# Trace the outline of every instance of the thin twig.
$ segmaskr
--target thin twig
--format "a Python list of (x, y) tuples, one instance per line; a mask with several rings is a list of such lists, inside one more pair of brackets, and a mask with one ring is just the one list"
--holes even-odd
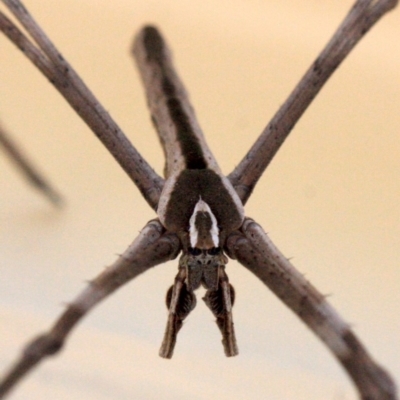
[(156, 174), (149, 164), (145, 161), (104, 108), (98, 101), (70, 65), (62, 56), (34, 20), (19, 0), (1, 0), (22, 24), (36, 42), (39, 48), (34, 45), (4, 14), (0, 13), (0, 30), (33, 62), (58, 90), (102, 142), (133, 181), (152, 208), (156, 208), (164, 182), (162, 178)]
[(360, 398), (366, 400), (397, 400), (397, 390), (394, 382), (387, 372), (374, 361), (356, 336), (320, 292), (304, 278), (276, 247), (258, 224), (250, 219), (246, 219), (240, 231), (229, 236), (226, 244), (229, 256), (236, 259), (253, 273), (270, 289), (325, 343), (350, 375), (360, 394)]
[(21, 149), (10, 137), (10, 136), (0, 124), (0, 145), (4, 150), (11, 160), (17, 167), (30, 184), (48, 198), (54, 205), (59, 206), (62, 204), (62, 198), (59, 194), (37, 170)]
[(21, 356), (9, 371), (0, 383), (0, 398), (4, 398), (12, 388), (16, 386), (20, 380), (46, 357), (57, 353), (62, 347), (68, 335), (78, 322), (98, 303), (123, 285), (155, 265), (163, 263), (176, 257), (180, 250), (180, 243), (175, 234), (166, 233), (159, 221), (153, 220), (147, 224), (136, 239), (119, 258), (119, 259), (102, 273), (90, 282), (87, 288), (71, 302), (49, 331), (37, 337), (26, 346)]
[(263, 131), (255, 143), (239, 164), (228, 177), (244, 204), (248, 200), (258, 180), (280, 147), (304, 112), (332, 74), (348, 54), (371, 27), (387, 12), (395, 7), (399, 0), (358, 0), (352, 8), (332, 38), (308, 70), (299, 83)]

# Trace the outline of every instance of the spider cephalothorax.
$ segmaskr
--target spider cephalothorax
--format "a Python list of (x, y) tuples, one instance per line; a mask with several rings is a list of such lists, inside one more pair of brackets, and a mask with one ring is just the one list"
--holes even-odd
[(230, 357), (238, 354), (232, 316), (232, 307), (234, 300), (234, 289), (229, 283), (228, 277), (225, 271), (225, 266), (228, 260), (222, 249), (223, 244), (220, 237), (220, 228), (216, 217), (207, 203), (200, 197), (189, 220), (189, 229), (187, 234), (182, 235), (185, 241), (189, 241), (189, 245), (185, 243), (179, 262), (179, 271), (172, 286), (167, 293), (166, 303), (169, 310), (169, 317), (163, 343), (160, 352), (160, 356), (168, 358), (172, 357), (173, 349), (176, 342), (176, 336), (184, 320), (196, 304), (195, 290), (202, 286), (207, 290), (203, 299), (216, 318), (217, 324), (222, 334), (225, 354)]

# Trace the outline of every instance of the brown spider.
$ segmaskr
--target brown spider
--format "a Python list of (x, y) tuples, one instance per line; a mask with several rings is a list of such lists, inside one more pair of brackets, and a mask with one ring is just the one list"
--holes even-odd
[[(54, 353), (61, 346), (63, 339), (79, 318), (103, 297), (150, 266), (175, 256), (181, 248), (184, 253), (177, 282), (169, 297), (169, 321), (160, 355), (171, 357), (179, 326), (193, 306), (192, 290), (202, 283), (208, 291), (208, 305), (215, 315), (224, 340), (226, 355), (235, 355), (237, 351), (231, 318), (231, 292), (224, 269), (222, 250), (245, 265), (265, 283), (317, 333), (337, 356), (354, 380), (361, 394), (370, 398), (384, 398), (382, 393), (395, 399), (394, 390), (387, 375), (364, 352), (355, 336), (319, 293), (306, 281), (276, 249), (256, 223), (245, 218), (239, 201), (245, 203), (259, 177), (301, 114), (338, 63), (354, 45), (353, 40), (360, 38), (384, 12), (395, 5), (391, 2), (376, 2), (369, 6), (366, 1), (359, 1), (344, 24), (350, 28), (338, 32), (333, 40), (344, 44), (337, 55), (332, 45), (312, 67), (308, 74), (266, 129), (263, 138), (229, 176), (231, 187), (223, 181), (213, 159), (194, 126), (195, 122), (188, 105), (188, 101), (172, 68), (165, 46), (152, 27), (145, 29), (137, 40), (135, 52), (148, 94), (148, 99), (155, 123), (165, 145), (168, 160), (167, 175), (172, 177), (161, 195), (163, 181), (151, 171), (123, 135), (103, 111), (92, 112), (98, 105), (68, 64), (61, 58), (44, 37), (34, 37), (42, 45), (45, 56), (44, 60), (7, 21), (3, 20), (2, 28), (27, 54), (32, 56), (42, 70), (103, 141), (137, 185), (151, 206), (156, 209), (162, 224), (157, 221), (150, 222), (139, 237), (117, 262), (97, 278), (69, 307), (61, 320), (51, 332), (32, 342), (16, 370), (18, 378), (45, 355)], [(191, 265), (199, 262), (206, 268), (208, 256), (212, 256), (211, 262), (216, 267), (210, 272), (191, 273)], [(16, 2), (6, 2), (22, 20), (28, 15)], [(15, 382), (13, 374), (3, 387), (4, 393)], [(37, 26), (26, 26), (32, 36), (39, 31)], [(208, 172), (203, 184), (203, 176), (197, 172)], [(170, 204), (179, 204), (176, 212)], [(183, 136), (174, 136), (176, 132), (184, 132)], [(187, 176), (185, 171), (195, 171)], [(229, 212), (237, 207), (235, 214)], [(366, 385), (365, 374), (369, 377)], [(195, 139), (186, 139), (192, 135)]]

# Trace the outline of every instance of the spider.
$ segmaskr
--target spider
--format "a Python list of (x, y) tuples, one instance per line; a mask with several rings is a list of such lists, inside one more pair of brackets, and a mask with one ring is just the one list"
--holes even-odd
[[(328, 46), (310, 69), (287, 101), (277, 113), (251, 150), (228, 177), (224, 177), (205, 142), (182, 84), (174, 71), (166, 43), (155, 27), (145, 27), (137, 36), (133, 50), (146, 88), (147, 97), (154, 124), (159, 134), (166, 156), (165, 181), (152, 170), (88, 91), (77, 75), (43, 34), (18, 1), (4, 1), (29, 32), (41, 49), (35, 49), (5, 17), (1, 21), (2, 29), (36, 64), (91, 127), (135, 183), (148, 203), (157, 213), (159, 219), (150, 221), (132, 244), (116, 262), (91, 282), (87, 289), (74, 300), (49, 332), (36, 338), (28, 347), (2, 386), (3, 394), (23, 375), (46, 356), (56, 353), (77, 321), (96, 304), (119, 287), (154, 265), (175, 258), (180, 252), (179, 271), (174, 284), (167, 293), (168, 320), (160, 355), (168, 359), (172, 356), (177, 336), (184, 320), (195, 305), (195, 290), (202, 284), (206, 289), (205, 302), (215, 317), (222, 336), (224, 351), (228, 357), (238, 353), (233, 324), (232, 307), (234, 300), (234, 293), (226, 272), (227, 256), (237, 260), (249, 269), (283, 300), (330, 348), (353, 379), (364, 398), (395, 398), (395, 390), (390, 378), (369, 356), (353, 333), (312, 285), (304, 279), (282, 255), (255, 221), (245, 217), (243, 208), (259, 178), (300, 116), (333, 71), (361, 37), (395, 2), (376, 2), (358, 1)], [(369, 375), (367, 384), (364, 376)]]

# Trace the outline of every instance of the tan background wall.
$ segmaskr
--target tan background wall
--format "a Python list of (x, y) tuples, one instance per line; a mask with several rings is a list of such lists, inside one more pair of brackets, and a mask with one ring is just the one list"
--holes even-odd
[[(331, 294), (330, 301), (356, 330), (375, 357), (400, 379), (400, 206), (400, 9), (380, 22), (334, 76), (295, 129), (261, 181), (247, 207), (247, 214), (261, 223), (278, 246), (323, 293)], [(29, 9), (149, 162), (161, 173), (163, 163), (162, 154), (150, 123), (138, 77), (128, 52), (133, 33), (146, 22), (154, 22), (162, 29), (174, 51), (176, 63), (189, 91), (210, 145), (226, 174), (234, 167), (318, 53), (353, 2), (276, 0), (264, 1), (183, 1), (25, 0)], [(34, 373), (14, 395), (14, 399), (232, 399), (355, 399), (355, 393), (343, 372), (320, 342), (248, 272), (232, 261), (228, 266), (228, 274), (238, 293), (234, 315), (241, 356), (226, 360), (213, 318), (201, 301), (184, 325), (172, 362), (157, 357), (167, 316), (163, 298), (176, 272), (176, 261), (146, 273), (103, 304), (80, 325), (64, 353)], [(83, 288), (84, 280), (94, 276), (131, 242), (143, 225), (154, 215), (124, 173), (56, 92), (2, 36), (0, 40), (0, 118), (67, 198), (68, 205), (62, 212), (55, 211), (39, 196), (28, 189), (5, 158), (0, 155), (0, 364), (8, 366), (25, 340), (47, 327), (65, 303)]]

